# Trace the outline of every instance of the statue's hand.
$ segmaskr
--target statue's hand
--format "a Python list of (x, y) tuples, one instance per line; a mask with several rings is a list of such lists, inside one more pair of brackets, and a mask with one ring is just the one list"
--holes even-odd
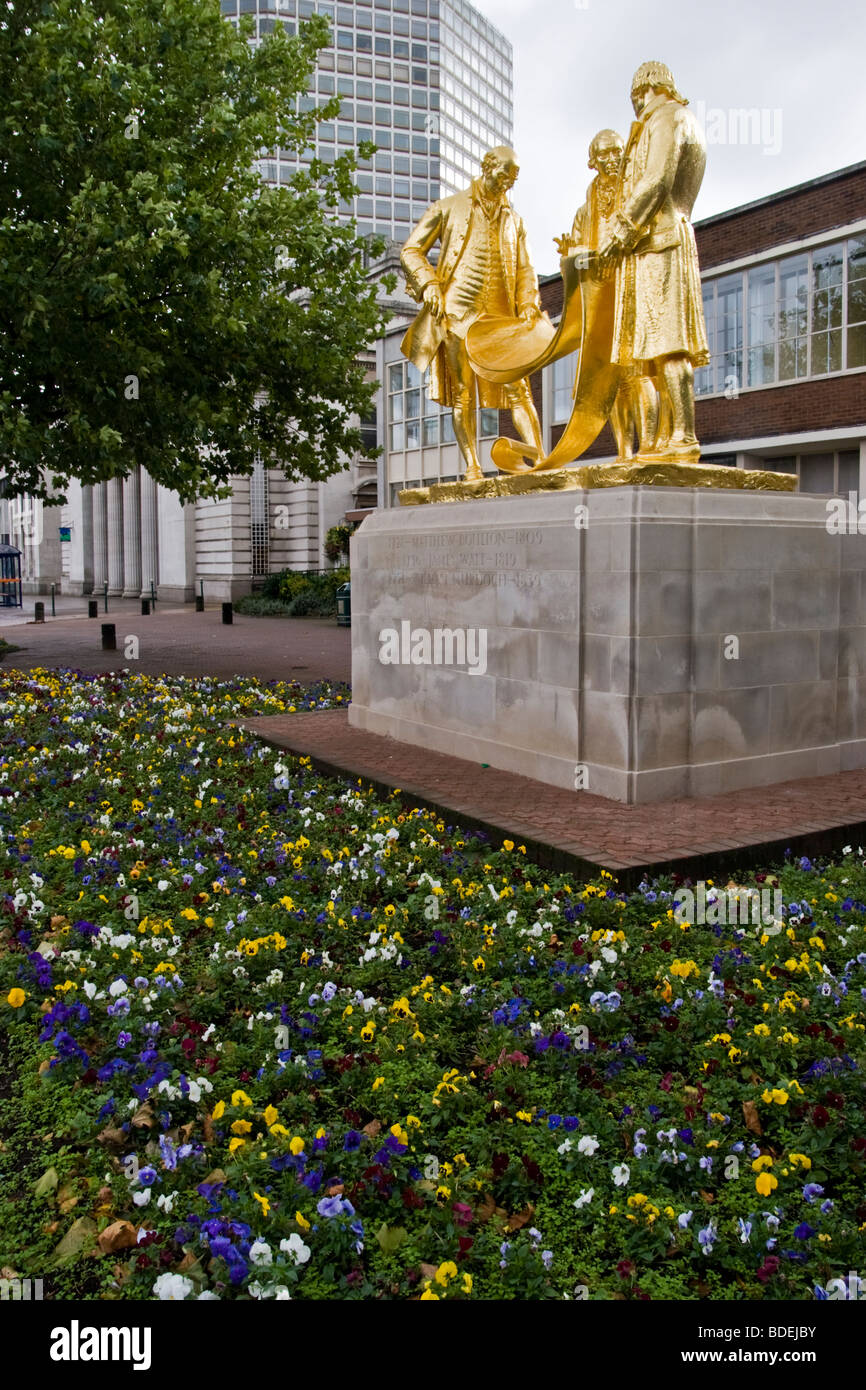
[(534, 323), (541, 315), (540, 309), (536, 305), (532, 305), (521, 311), (520, 318), (523, 323), (530, 325)]
[(430, 310), (437, 322), (441, 320), (444, 314), (444, 297), (438, 284), (434, 282), (427, 285), (423, 294), (423, 303)]
[(561, 257), (569, 253), (571, 245), (571, 239), (570, 235), (566, 233), (558, 237), (554, 237), (555, 246)]
[(610, 237), (598, 251), (597, 262), (600, 273), (604, 277), (609, 275), (615, 264), (624, 251), (624, 246), (620, 239), (614, 235)]

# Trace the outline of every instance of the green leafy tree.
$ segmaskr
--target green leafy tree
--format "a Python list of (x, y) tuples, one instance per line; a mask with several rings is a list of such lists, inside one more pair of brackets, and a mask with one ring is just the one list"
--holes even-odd
[(8, 490), (45, 496), (47, 474), (57, 495), (72, 476), (91, 484), (142, 467), (186, 499), (218, 493), (232, 475), (249, 473), (257, 455), (292, 478), (322, 479), (339, 470), (361, 441), (351, 418), (368, 414), (373, 390), (357, 357), (383, 329), (385, 318), (365, 269), (366, 242), (333, 215), (339, 200), (352, 197), (355, 153), (301, 167), (287, 187), (264, 186), (255, 162), (279, 148), (301, 152), (312, 143), (317, 121), (337, 115), (339, 98), (308, 111), (302, 97), (329, 29), (317, 16), (291, 37), (281, 25), (255, 48), (248, 19), (237, 30), (221, 16), (218, 0), (5, 0), (0, 16), (0, 461)]

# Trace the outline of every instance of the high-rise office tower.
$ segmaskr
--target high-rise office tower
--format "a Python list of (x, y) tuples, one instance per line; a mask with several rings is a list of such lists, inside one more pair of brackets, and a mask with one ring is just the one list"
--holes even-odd
[[(359, 230), (402, 242), (431, 201), (466, 186), (478, 171), (481, 155), (493, 145), (512, 142), (512, 45), (466, 0), (355, 0), (350, 4), (335, 4), (328, 0), (222, 0), (222, 12), (232, 20), (245, 13), (256, 15), (256, 38), (268, 35), (279, 21), (294, 33), (298, 22), (318, 11), (330, 21), (333, 43), (321, 55), (307, 95), (301, 99), (308, 109), (335, 94), (343, 98), (339, 119), (319, 124), (315, 153), (326, 162), (362, 140), (373, 140), (379, 148), (373, 160), (361, 165), (356, 181), (360, 192), (353, 205), (341, 205), (340, 213), (356, 215)], [(260, 164), (263, 177), (272, 182), (286, 181), (299, 161), (281, 152)]]

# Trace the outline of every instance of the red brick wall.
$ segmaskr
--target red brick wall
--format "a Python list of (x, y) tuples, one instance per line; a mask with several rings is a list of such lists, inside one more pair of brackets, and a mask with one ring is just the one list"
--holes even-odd
[(746, 392), (735, 399), (719, 397), (696, 401), (696, 431), (702, 444), (719, 443), (727, 440), (863, 425), (866, 421), (866, 372), (854, 375), (804, 381), (797, 384)]
[(701, 270), (746, 256), (759, 253), (785, 243), (799, 240), (866, 217), (866, 165), (811, 185), (807, 185), (741, 212), (734, 212), (694, 225)]

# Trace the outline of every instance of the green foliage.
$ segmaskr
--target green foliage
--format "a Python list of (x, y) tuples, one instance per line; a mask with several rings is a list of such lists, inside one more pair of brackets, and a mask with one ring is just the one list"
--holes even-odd
[(231, 476), (249, 474), (257, 457), (292, 478), (322, 479), (339, 470), (361, 439), (351, 419), (367, 415), (374, 390), (356, 356), (382, 329), (385, 320), (363, 267), (364, 240), (327, 210), (353, 194), (354, 154), (341, 155), (332, 166), (316, 160), (281, 188), (263, 186), (253, 162), (278, 147), (299, 152), (312, 143), (317, 121), (337, 115), (338, 97), (307, 113), (296, 111), (318, 51), (327, 42), (328, 22), (315, 16), (290, 38), (280, 24), (254, 49), (247, 17), (238, 31), (221, 16), (218, 0), (7, 0), (0, 21), (0, 83), (2, 87), (0, 186), (0, 460), (12, 488), (46, 496), (48, 472), (60, 492), (72, 476), (89, 484), (142, 467), (185, 499), (222, 492)]
[(332, 561), (336, 561), (344, 555), (348, 555), (350, 539), (355, 529), (354, 525), (343, 523), (331, 527), (327, 532), (324, 545), (325, 555)]
[(243, 596), (234, 602), (234, 608), (237, 613), (250, 616), (271, 617), (283, 617), (291, 615), (291, 609), (289, 604), (277, 598), (272, 598), (262, 593), (257, 593)]
[(261, 593), (244, 596), (234, 604), (238, 613), (254, 616), (333, 616), (336, 611), (336, 590), (350, 578), (348, 567), (339, 567), (333, 571), (324, 573), (287, 570), (267, 576)]
[(280, 576), (279, 591), (281, 598), (290, 604), (290, 611), (293, 616), (330, 616), (336, 612), (336, 593), (338, 588), (350, 579), (349, 567), (339, 567), (332, 571), (323, 573), (284, 570)]

